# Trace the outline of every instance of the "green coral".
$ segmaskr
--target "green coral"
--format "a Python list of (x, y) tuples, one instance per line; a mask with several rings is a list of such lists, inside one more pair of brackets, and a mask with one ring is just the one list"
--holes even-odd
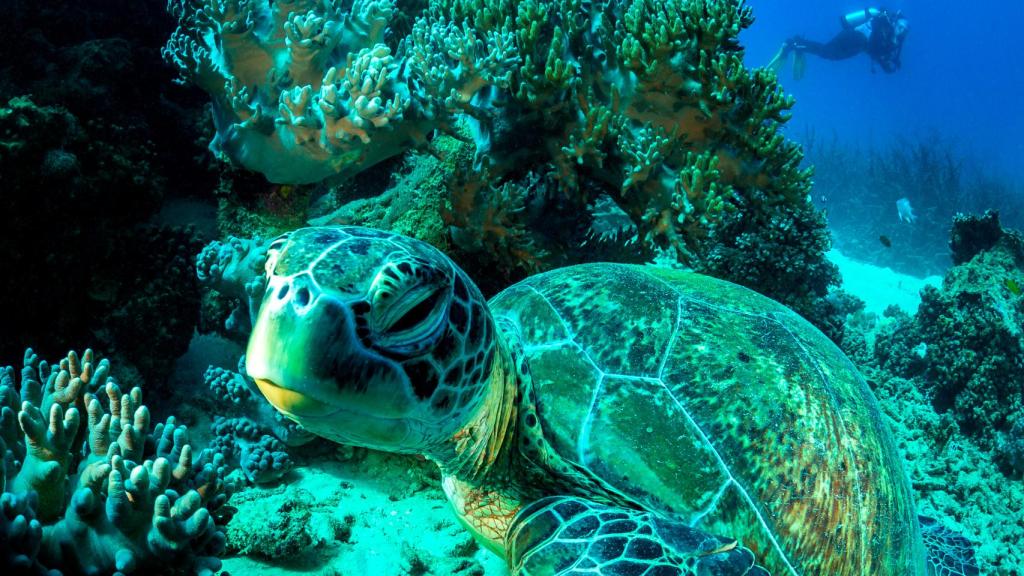
[[(241, 2), (232, 10), (196, 0), (175, 7), (181, 26), (166, 51), (186, 75), (210, 91), (221, 109), (231, 99), (233, 110), (219, 112), (217, 148), (277, 182), (311, 182), (333, 174), (355, 174), (420, 142), (433, 130), (452, 131), (455, 115), (471, 118), (478, 159), (491, 167), (490, 179), (499, 179), (514, 166), (556, 166), (567, 188), (574, 188), (583, 177), (601, 181), (638, 223), (645, 238), (692, 252), (698, 240), (685, 233), (689, 222), (712, 223), (731, 200), (759, 191), (770, 202), (806, 203), (810, 172), (799, 168), (801, 151), (778, 132), (793, 101), (782, 93), (770, 71), (745, 69), (737, 34), (753, 22), (751, 9), (741, 1), (677, 0), (660, 3), (637, 0), (582, 2), (575, 0), (467, 3), (462, 0), (435, 0), (414, 19), (409, 35), (396, 47), (383, 44), (386, 35), (352, 36), (353, 22), (373, 11), (382, 30), (402, 5), (357, 2), (350, 14), (339, 16), (330, 9), (301, 4), (318, 23), (289, 28), (312, 28), (325, 49), (313, 75), (304, 59), (301, 74), (284, 72), (297, 66), (294, 46), (274, 60), (274, 24), (252, 24), (261, 20), (291, 22), (299, 16), (286, 5), (269, 7), (256, 0)], [(206, 86), (194, 58), (219, 78)], [(709, 181), (707, 191), (693, 188), (693, 179)], [(270, 87), (263, 78), (269, 73), (279, 82)], [(255, 94), (230, 85), (257, 86)], [(522, 146), (524, 134), (540, 145)], [(277, 117), (268, 103), (280, 100)], [(691, 202), (678, 201), (684, 189)], [(218, 52), (226, 63), (214, 66)], [(344, 116), (339, 106), (356, 109)]]

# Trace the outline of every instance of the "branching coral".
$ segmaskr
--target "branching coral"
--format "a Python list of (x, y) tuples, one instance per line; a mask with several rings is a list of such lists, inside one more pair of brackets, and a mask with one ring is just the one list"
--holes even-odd
[[(356, 3), (346, 15), (321, 1), (301, 5), (288, 19), (291, 33), (304, 28), (335, 50), (318, 61), (325, 82), (310, 74), (307, 85), (295, 80), (296, 73), (272, 72), (296, 60), (266, 43), (274, 26), (259, 16), (250, 43), (276, 54), (276, 69), (260, 57), (260, 75), (223, 57), (235, 48), (226, 32), (198, 17), (196, 5), (178, 11), (181, 27), (168, 49), (171, 56), (182, 34), (203, 45), (215, 67), (247, 104), (230, 115), (219, 91), (213, 90), (220, 144), (232, 140), (243, 148), (222, 147), (236, 160), (275, 179), (304, 182), (363, 171), (385, 157), (398, 155), (437, 130), (473, 145), (472, 167), (461, 162), (462, 152), (440, 149), (435, 138), (428, 149), (439, 157), (448, 194), (442, 200), (407, 189), (404, 201), (382, 200), (383, 205), (407, 206), (419, 197), (442, 216), (429, 222), (430, 237), (470, 269), (500, 268), (505, 275), (493, 279), (496, 290), (530, 272), (608, 256), (633, 262), (661, 252), (688, 266), (744, 284), (788, 304), (826, 329), (837, 313), (823, 298), (839, 276), (822, 256), (829, 243), (823, 220), (809, 202), (810, 170), (801, 168), (802, 151), (779, 132), (794, 101), (783, 93), (771, 71), (746, 69), (737, 35), (753, 21), (750, 8), (742, 0), (599, 0), (591, 3), (574, 0), (433, 0), (387, 5), (377, 19), (380, 34), (346, 35), (346, 24), (379, 4)], [(624, 247), (612, 253), (591, 235), (597, 202), (609, 199), (633, 222)], [(369, 199), (361, 198), (362, 208), (330, 221), (389, 227), (389, 220), (367, 216)], [(258, 115), (269, 126), (262, 144), (237, 137)], [(288, 5), (264, 8), (262, 0), (251, 0), (252, 13), (289, 10)], [(369, 108), (334, 109), (335, 99)], [(448, 228), (446, 238), (435, 240), (438, 219)], [(392, 25), (398, 13), (412, 20), (406, 28)], [(292, 141), (280, 130), (290, 125)], [(245, 111), (259, 103), (258, 113)]]
[(124, 394), (110, 375), (109, 363), (97, 360), (89, 349), (80, 357), (73, 352), (54, 367), (39, 359), (31, 350), (26, 351), (20, 376), (9, 366), (0, 375), (0, 446), (5, 447), (1, 478), (4, 490), (0, 522), (9, 555), (3, 559), (29, 572), (44, 573), (45, 566), (59, 567), (64, 574), (147, 573), (157, 570), (178, 570), (198, 574), (214, 574), (221, 564), (215, 557), (223, 548), (224, 536), (210, 513), (226, 501), (223, 457), (208, 450), (194, 457), (185, 427), (177, 426), (172, 418), (150, 430), (150, 414), (137, 387)]

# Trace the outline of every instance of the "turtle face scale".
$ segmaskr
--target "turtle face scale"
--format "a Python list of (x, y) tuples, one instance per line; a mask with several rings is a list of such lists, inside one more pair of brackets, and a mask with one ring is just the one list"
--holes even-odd
[(478, 290), (448, 258), (426, 243), (371, 229), (351, 227), (302, 228), (272, 243), (267, 262), (268, 285), (247, 348), (247, 369), (269, 401), (280, 411), (313, 432), (336, 441), (399, 452), (421, 452), (448, 439), (471, 419), (485, 398), (495, 346), (493, 321)]

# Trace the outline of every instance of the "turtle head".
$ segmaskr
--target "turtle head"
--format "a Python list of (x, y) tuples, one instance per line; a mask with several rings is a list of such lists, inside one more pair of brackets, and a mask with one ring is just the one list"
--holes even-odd
[(268, 284), (247, 348), (246, 369), (272, 405), (310, 431), (336, 441), (396, 452), (424, 453), (446, 441), (467, 424), (487, 397), (488, 383), (496, 346), (494, 324), (481, 293), (447, 257), (426, 243), (395, 234), (360, 227), (316, 227), (297, 230), (271, 243), (266, 266)]

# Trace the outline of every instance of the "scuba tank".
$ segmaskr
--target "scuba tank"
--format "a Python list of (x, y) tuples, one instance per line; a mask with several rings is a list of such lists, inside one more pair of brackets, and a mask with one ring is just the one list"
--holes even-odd
[(873, 18), (882, 14), (881, 10), (874, 8), (864, 8), (866, 9), (851, 12), (841, 17), (841, 23), (844, 28), (853, 29), (863, 25), (871, 21)]

